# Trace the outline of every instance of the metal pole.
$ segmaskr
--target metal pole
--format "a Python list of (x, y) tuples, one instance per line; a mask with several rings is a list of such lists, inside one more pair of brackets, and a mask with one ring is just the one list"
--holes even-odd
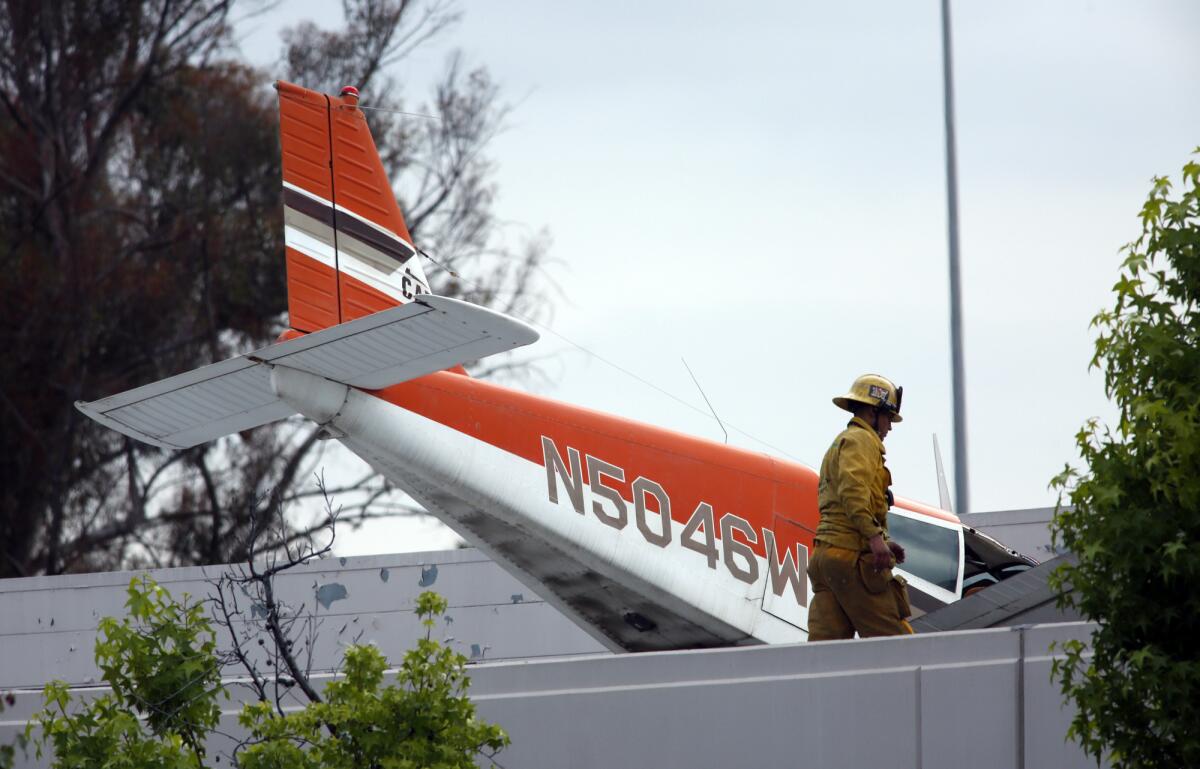
[(955, 146), (953, 87), (949, 0), (941, 0), (942, 24), (944, 99), (949, 247), (950, 303), (950, 318), (952, 353), (952, 375), (954, 427), (956, 513), (960, 515), (969, 513), (969, 489), (967, 459), (967, 430), (965, 401), (961, 320), (961, 286), (959, 264), (956, 155)]

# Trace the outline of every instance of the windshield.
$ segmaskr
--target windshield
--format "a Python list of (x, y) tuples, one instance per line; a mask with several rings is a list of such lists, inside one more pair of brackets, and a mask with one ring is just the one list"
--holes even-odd
[(900, 514), (894, 509), (888, 517), (888, 534), (905, 549), (905, 561), (901, 568), (905, 571), (951, 592), (956, 591), (959, 569), (959, 534), (957, 529), (940, 526)]

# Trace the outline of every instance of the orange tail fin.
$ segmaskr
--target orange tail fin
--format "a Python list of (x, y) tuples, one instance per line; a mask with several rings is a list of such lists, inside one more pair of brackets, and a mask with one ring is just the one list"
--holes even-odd
[(297, 331), (312, 332), (405, 303), (420, 293), (429, 293), (429, 285), (363, 114), (357, 106), (358, 92), (348, 86), (338, 98), (280, 81), (276, 85), (279, 94), (289, 318), (290, 326)]

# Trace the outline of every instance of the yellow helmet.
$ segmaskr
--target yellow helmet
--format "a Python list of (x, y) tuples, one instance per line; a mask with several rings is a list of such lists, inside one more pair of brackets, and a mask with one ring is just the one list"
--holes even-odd
[(903, 388), (895, 386), (888, 378), (875, 374), (865, 374), (855, 379), (846, 395), (833, 398), (833, 403), (844, 410), (851, 411), (850, 402), (852, 401), (883, 409), (891, 414), (892, 422), (901, 422), (900, 410)]

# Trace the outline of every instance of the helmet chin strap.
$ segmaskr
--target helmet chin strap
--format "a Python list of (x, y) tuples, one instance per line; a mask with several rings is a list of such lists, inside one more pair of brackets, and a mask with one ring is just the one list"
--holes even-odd
[(880, 415), (883, 410), (880, 406), (877, 405), (873, 406), (869, 406), (870, 412), (870, 419), (868, 420), (863, 417), (863, 421), (866, 421), (873, 431), (882, 438), (878, 424)]
[(883, 409), (878, 406), (872, 406), (872, 412), (871, 427), (882, 440), (882, 436), (878, 424), (879, 417)]
[(878, 422), (878, 418), (880, 411), (879, 407), (873, 406), (871, 409), (871, 417), (870, 426), (877, 435), (879, 434)]

